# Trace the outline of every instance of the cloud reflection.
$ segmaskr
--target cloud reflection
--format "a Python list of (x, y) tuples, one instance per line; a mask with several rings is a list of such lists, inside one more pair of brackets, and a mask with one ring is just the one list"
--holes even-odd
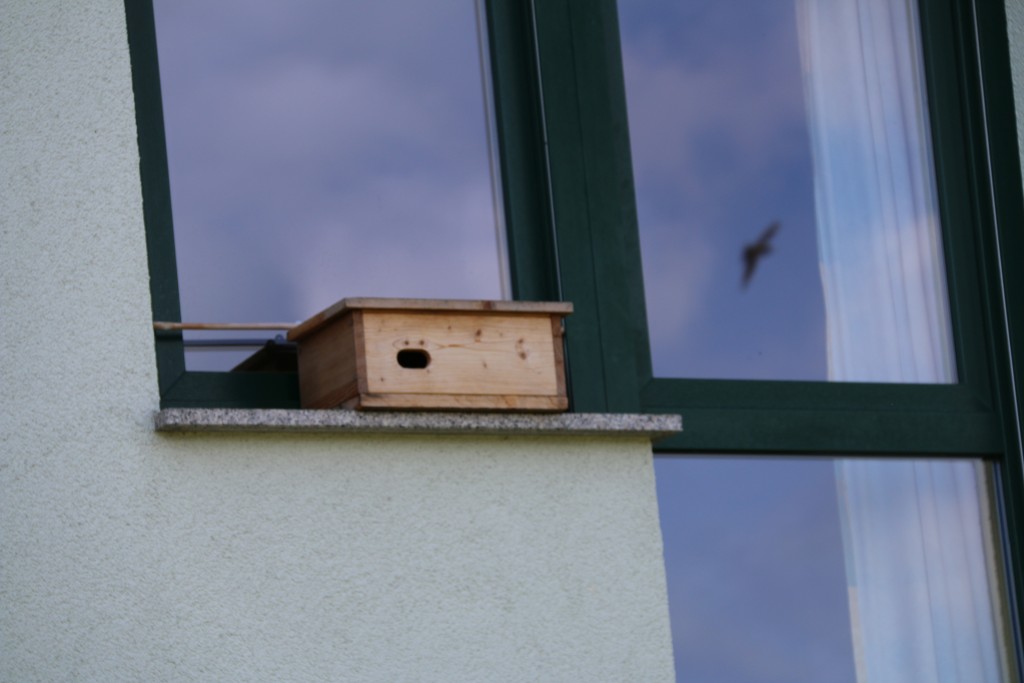
[(501, 298), (474, 7), (471, 2), (418, 3), (395, 1), (351, 5), (312, 0), (286, 4), (229, 2), (215, 4), (157, 0), (156, 9), (183, 315), (186, 319), (232, 321), (301, 319), (347, 295)]

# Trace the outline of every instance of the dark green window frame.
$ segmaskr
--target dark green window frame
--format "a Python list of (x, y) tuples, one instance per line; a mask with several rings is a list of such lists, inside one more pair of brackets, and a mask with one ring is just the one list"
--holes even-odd
[[(488, 0), (488, 26), (514, 297), (521, 300), (572, 300), (576, 311), (567, 321), (567, 358), (574, 411), (683, 413), (686, 431), (658, 445), (659, 453), (737, 453), (771, 455), (971, 456), (991, 461), (998, 474), (1018, 614), (1024, 613), (1024, 552), (1020, 520), (1024, 518), (1024, 459), (1020, 406), (1024, 404), (1024, 286), (1024, 211), (1004, 7), (1001, 1), (921, 0), (926, 71), (959, 378), (955, 385), (923, 385), (670, 379), (654, 376), (651, 369), (615, 0)], [(126, 0), (135, 93), (154, 320), (181, 320), (153, 17), (150, 0)], [(186, 372), (181, 333), (158, 333), (156, 343), (162, 407), (298, 407), (297, 378), (288, 374)]]
[[(941, 208), (950, 276), (960, 383), (942, 386), (850, 383), (696, 380), (660, 378), (652, 374), (648, 340), (621, 65), (618, 60), (617, 18), (614, 0), (578, 2), (543, 2), (546, 21), (538, 21), (541, 52), (557, 56), (544, 62), (545, 97), (554, 192), (554, 207), (564, 296), (577, 307), (570, 323), (587, 329), (570, 337), (576, 409), (665, 412), (686, 408), (687, 430), (665, 448), (704, 451), (810, 453), (824, 451), (870, 452), (892, 450), (907, 453), (995, 453), (1002, 449), (992, 405), (991, 377), (983, 335), (976, 334), (985, 324), (978, 269), (981, 246), (974, 227), (986, 222), (979, 178), (971, 178), (968, 154), (974, 152), (962, 133), (970, 129), (961, 105), (969, 100), (957, 81), (946, 76), (957, 68), (946, 49), (935, 49), (936, 39), (949, 46), (954, 38), (929, 31), (929, 94), (938, 144)], [(873, 444), (865, 437), (886, 427), (894, 411), (899, 421)], [(930, 21), (938, 3), (931, 2), (925, 17)]]

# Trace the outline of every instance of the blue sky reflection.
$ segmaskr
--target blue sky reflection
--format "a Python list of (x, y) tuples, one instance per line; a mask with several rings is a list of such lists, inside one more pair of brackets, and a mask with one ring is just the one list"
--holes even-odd
[[(630, 0), (619, 5), (622, 44), (649, 322), (655, 375), (667, 377), (825, 380), (826, 376), (824, 312), (816, 242), (813, 174), (793, 1), (691, 0), (677, 4), (653, 0)], [(741, 288), (742, 252), (774, 220), (781, 224), (772, 253), (760, 261), (748, 288)]]
[(853, 683), (855, 678), (834, 465), (832, 460), (665, 457), (654, 461), (664, 541), (677, 679), (689, 683)]

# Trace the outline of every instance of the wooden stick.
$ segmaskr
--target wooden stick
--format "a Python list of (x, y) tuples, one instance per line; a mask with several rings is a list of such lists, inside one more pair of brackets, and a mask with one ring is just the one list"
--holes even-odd
[(154, 321), (153, 325), (155, 330), (162, 331), (205, 330), (289, 330), (294, 327), (296, 323), (203, 323), (169, 322)]

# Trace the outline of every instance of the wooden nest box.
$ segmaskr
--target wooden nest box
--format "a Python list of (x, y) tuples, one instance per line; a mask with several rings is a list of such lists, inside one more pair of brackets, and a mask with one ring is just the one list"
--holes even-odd
[(287, 339), (297, 342), (301, 402), (303, 408), (405, 409), (557, 412), (568, 409), (564, 368), (562, 318), (572, 312), (571, 303), (355, 298), (345, 299), (291, 329)]

